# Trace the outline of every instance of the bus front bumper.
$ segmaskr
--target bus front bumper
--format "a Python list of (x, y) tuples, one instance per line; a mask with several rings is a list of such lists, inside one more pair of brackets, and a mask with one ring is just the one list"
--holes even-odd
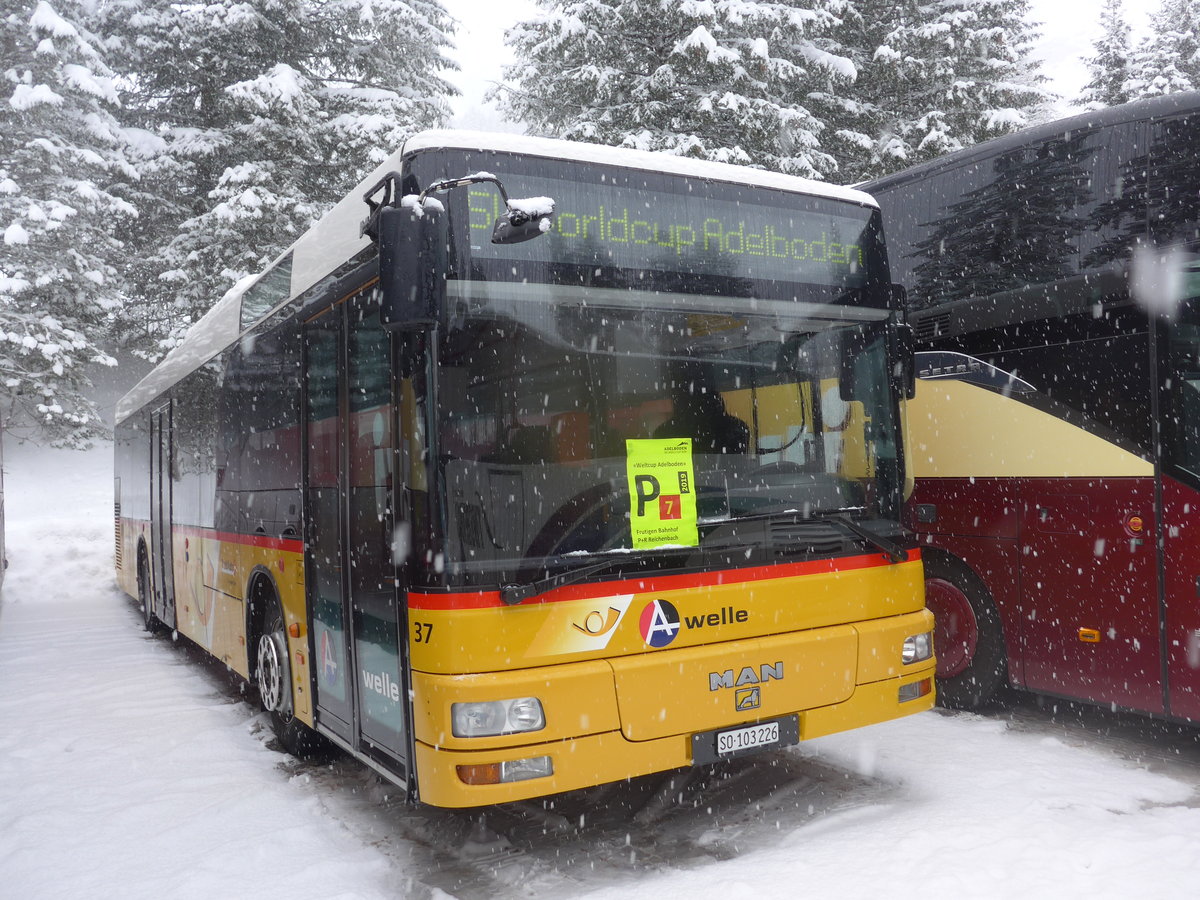
[[(934, 705), (934, 658), (899, 666), (895, 654), (905, 635), (932, 630), (932, 615), (923, 611), (836, 628), (693, 648), (687, 652), (663, 653), (482, 675), (445, 676), (414, 672), (416, 763), (419, 800), (435, 806), (460, 808), (511, 802), (694, 765), (693, 735), (771, 721), (798, 721), (798, 739), (806, 740), (926, 711)], [(747, 655), (770, 662), (785, 655), (790, 643), (806, 665), (806, 678), (789, 681), (789, 692), (751, 712), (707, 712), (679, 686), (693, 682), (688, 670), (707, 673), (713, 697), (730, 706), (737, 687), (721, 691), (722, 679), (738, 682), (738, 669), (710, 671), (729, 659)], [(454, 701), (538, 695), (546, 709), (546, 727), (534, 733), (470, 739), (452, 736), (449, 710)], [(847, 627), (856, 631), (852, 655), (847, 661), (842, 638)], [(646, 668), (656, 659), (662, 662), (658, 675)], [(661, 698), (680, 694), (676, 707)], [(643, 690), (658, 680), (661, 692)], [(621, 700), (623, 675), (628, 685)], [(764, 685), (764, 696), (777, 685)]]

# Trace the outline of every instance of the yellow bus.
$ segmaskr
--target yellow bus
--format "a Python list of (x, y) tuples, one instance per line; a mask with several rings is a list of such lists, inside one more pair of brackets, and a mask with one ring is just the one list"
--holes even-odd
[(328, 741), (400, 785), (415, 802), (463, 808), (519, 800), (759, 752), (930, 708), (935, 668), (919, 551), (899, 522), (905, 484), (898, 401), (912, 383), (912, 352), (901, 318), (902, 293), (890, 284), (876, 203), (864, 194), (775, 174), (686, 159), (522, 137), (440, 132), (415, 136), (256, 278), (230, 291), (119, 405), (116, 443), (117, 579), (143, 606), (147, 628), (171, 627), (255, 684), (283, 745), (299, 754)]

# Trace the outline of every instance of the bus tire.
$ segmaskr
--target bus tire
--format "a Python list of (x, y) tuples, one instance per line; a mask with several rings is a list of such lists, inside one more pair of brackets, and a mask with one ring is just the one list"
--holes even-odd
[(320, 755), (327, 749), (324, 741), (313, 729), (294, 717), (292, 683), (289, 653), (281, 606), (273, 590), (263, 590), (263, 618), (256, 645), (254, 664), (254, 677), (262, 707), (270, 717), (273, 731), (283, 748), (296, 757), (308, 758)]
[(157, 635), (161, 630), (162, 624), (154, 612), (152, 591), (150, 586), (149, 567), (144, 550), (139, 550), (138, 559), (138, 599), (143, 615), (143, 626), (145, 631), (151, 635)]
[(937, 701), (946, 708), (975, 710), (994, 700), (1007, 675), (1006, 652), (1001, 620), (993, 599), (983, 582), (965, 563), (951, 556), (926, 550), (924, 556), (926, 603), (935, 618), (934, 646), (937, 659)]

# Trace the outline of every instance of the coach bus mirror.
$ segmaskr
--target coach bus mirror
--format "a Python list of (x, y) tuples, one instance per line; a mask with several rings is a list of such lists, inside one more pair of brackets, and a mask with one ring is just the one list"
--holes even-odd
[(528, 241), (548, 232), (552, 226), (554, 211), (554, 200), (542, 197), (522, 200), (508, 200), (506, 212), (497, 219), (494, 225), (491, 242), (495, 244), (513, 244)]
[(894, 321), (889, 331), (889, 345), (890, 367), (894, 388), (903, 398), (911, 400), (915, 397), (916, 376), (915, 353), (915, 331), (912, 325), (904, 321)]
[(382, 294), (381, 319), (386, 328), (409, 329), (431, 326), (437, 323), (446, 290), (448, 228), (443, 209), (436, 200), (420, 206), (406, 203), (398, 207), (388, 206), (380, 210), (378, 222), (380, 282)]
[(865, 333), (859, 328), (848, 328), (842, 334), (841, 361), (838, 382), (838, 391), (840, 399), (847, 402), (857, 399), (857, 365), (866, 345)]

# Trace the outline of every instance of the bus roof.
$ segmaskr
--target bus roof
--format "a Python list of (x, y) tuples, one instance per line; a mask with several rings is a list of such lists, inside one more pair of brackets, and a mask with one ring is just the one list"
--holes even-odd
[[(360, 230), (367, 213), (363, 195), (389, 172), (399, 171), (404, 157), (419, 151), (446, 149), (493, 151), (665, 173), (797, 193), (877, 208), (876, 200), (862, 191), (764, 170), (652, 152), (512, 134), (444, 130), (422, 132), (408, 139), (403, 146), (380, 164), (263, 271), (267, 271), (291, 255), (290, 294), (264, 315), (268, 315), (304, 292), (365, 250), (371, 242)], [(181, 343), (117, 403), (115, 419), (121, 422), (232, 344), (255, 323), (241, 324), (241, 298), (263, 273), (243, 278), (189, 329)]]
[(510, 134), (499, 134), (464, 131), (427, 131), (415, 135), (406, 142), (402, 152), (406, 154), (427, 149), (485, 150), (636, 169), (775, 189), (845, 201), (872, 207), (877, 205), (873, 198), (859, 190), (765, 170), (668, 154), (578, 142)]
[(1016, 133), (986, 141), (911, 167), (890, 175), (855, 185), (857, 189), (870, 193), (889, 189), (908, 182), (927, 178), (943, 169), (951, 169), (963, 164), (982, 159), (1030, 144), (1037, 143), (1078, 129), (1107, 127), (1127, 122), (1166, 117), (1200, 108), (1200, 92), (1183, 92), (1131, 102), (1118, 106), (1084, 113), (1031, 127)]

